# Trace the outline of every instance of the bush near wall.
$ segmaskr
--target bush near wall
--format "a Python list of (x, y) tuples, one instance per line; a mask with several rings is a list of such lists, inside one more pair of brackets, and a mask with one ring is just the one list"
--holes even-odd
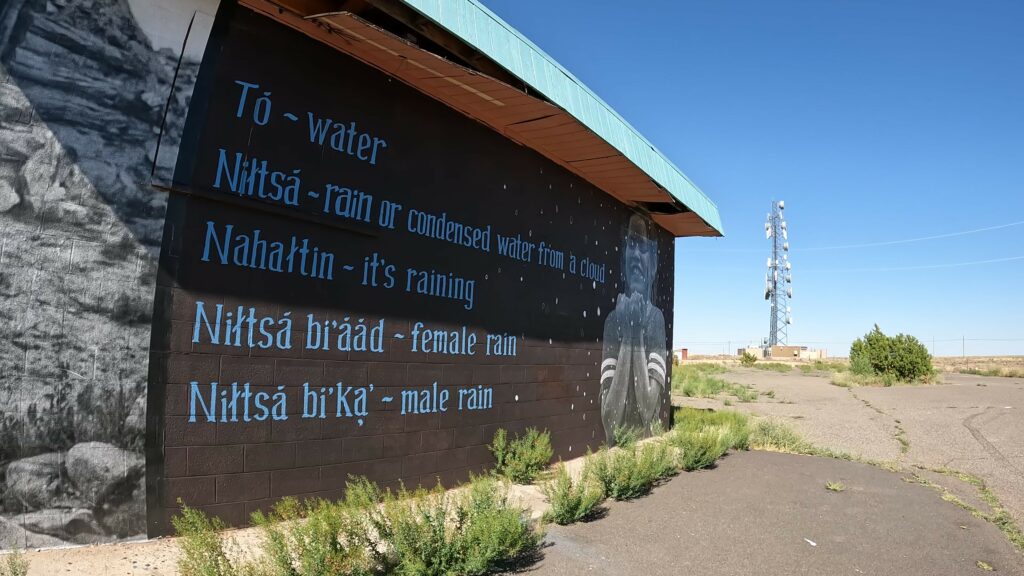
[(930, 379), (935, 373), (930, 354), (925, 346), (913, 336), (902, 334), (891, 336), (884, 334), (876, 323), (869, 333), (853, 342), (850, 351), (850, 368), (852, 372), (863, 375), (873, 375), (891, 378), (905, 382)]
[(263, 534), (260, 548), (240, 558), (227, 552), (231, 542), (222, 537), (224, 523), (186, 505), (173, 521), (182, 553), (177, 565), (182, 576), (372, 576), (394, 575), (415, 576), (483, 575), (505, 571), (522, 562), (532, 562), (541, 545), (544, 531), (533, 526), (526, 516), (526, 511), (513, 501), (507, 484), (489, 477), (477, 477), (458, 491), (445, 492), (440, 486), (432, 490), (384, 490), (366, 479), (352, 477), (347, 485), (345, 500), (334, 502), (319, 500), (304, 502), (288, 497), (276, 504), (269, 514), (255, 513), (252, 518)]
[(499, 428), (495, 433), (492, 443), (488, 447), (496, 459), (494, 470), (496, 474), (518, 484), (530, 484), (540, 472), (548, 466), (553, 455), (553, 449), (550, 442), (550, 434), (546, 429), (542, 432), (532, 427), (527, 429), (523, 436), (518, 436), (512, 440), (508, 440), (507, 433), (504, 429)]

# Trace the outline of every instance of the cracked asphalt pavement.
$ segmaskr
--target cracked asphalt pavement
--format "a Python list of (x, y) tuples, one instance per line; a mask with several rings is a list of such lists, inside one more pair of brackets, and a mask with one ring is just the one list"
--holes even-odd
[[(712, 470), (681, 474), (635, 502), (609, 504), (606, 517), (592, 523), (550, 527), (543, 559), (524, 571), (538, 576), (588, 574), (644, 574), (787, 575), (794, 574), (959, 575), (994, 571), (1024, 575), (1024, 558), (994, 524), (957, 505), (956, 501), (991, 515), (992, 511), (973, 485), (932, 469), (954, 469), (980, 477), (1020, 525), (1024, 523), (1024, 380), (947, 374), (942, 385), (850, 389), (831, 385), (829, 376), (735, 368), (720, 377), (767, 393), (751, 404), (732, 400), (731, 409), (785, 420), (817, 446), (843, 452), (870, 461), (898, 463), (900, 472), (848, 460), (751, 451), (731, 453)], [(722, 400), (673, 397), (674, 404), (723, 409)], [(839, 493), (825, 489), (826, 482), (841, 482), (846, 488)]]
[[(830, 448), (868, 459), (934, 468), (949, 468), (975, 475), (984, 480), (1019, 524), (1024, 526), (1024, 379), (944, 374), (940, 385), (845, 388), (831, 385), (829, 376), (801, 374), (798, 370), (785, 374), (760, 370), (736, 368), (722, 375), (724, 380), (750, 385), (762, 392), (775, 390), (775, 399), (762, 396), (756, 403), (736, 403), (733, 407), (742, 411), (787, 420), (817, 446)], [(898, 438), (901, 430), (906, 443), (904, 448)]]

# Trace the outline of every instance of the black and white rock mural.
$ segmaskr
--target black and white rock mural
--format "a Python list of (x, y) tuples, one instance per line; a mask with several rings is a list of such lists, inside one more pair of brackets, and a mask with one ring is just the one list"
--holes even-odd
[[(155, 256), (161, 243), (166, 195), (153, 186), (153, 170), (162, 126), (160, 168), (174, 164), (175, 137), (180, 133), (203, 44), (194, 39), (208, 33), (217, 0), (6, 0), (0, 4), (0, 548), (91, 544), (145, 536), (145, 459), (143, 455), (150, 329), (156, 270)], [(191, 37), (182, 59), (180, 51), (191, 22)]]

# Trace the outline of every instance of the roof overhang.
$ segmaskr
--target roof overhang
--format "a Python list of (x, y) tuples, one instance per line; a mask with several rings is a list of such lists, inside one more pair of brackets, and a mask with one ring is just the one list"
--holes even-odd
[[(516, 142), (534, 150), (626, 204), (647, 211), (658, 224), (676, 236), (722, 236), (722, 227), (717, 207), (670, 162), (588, 89), (490, 12), (471, 0), (444, 1), (450, 19), (411, 11), (428, 3), (417, 0), (245, 0), (239, 3), (283, 23), (392, 76)], [(531, 74), (515, 72), (477, 44), (453, 37), (448, 20), (466, 23), (464, 14), (451, 14), (452, 8), (478, 11), (498, 28), (477, 33), (489, 34), (488, 44), (509, 47), (514, 40), (522, 43), (523, 49), (536, 52), (544, 63), (563, 74), (563, 85), (544, 89)], [(427, 35), (428, 41), (462, 60), (465, 65), (439, 55), (366, 20), (353, 12), (331, 8), (361, 9), (369, 6), (405, 22), (411, 29)], [(573, 113), (572, 107), (585, 108), (589, 113)], [(533, 75), (545, 66), (533, 62)], [(440, 11), (436, 0), (428, 4)]]

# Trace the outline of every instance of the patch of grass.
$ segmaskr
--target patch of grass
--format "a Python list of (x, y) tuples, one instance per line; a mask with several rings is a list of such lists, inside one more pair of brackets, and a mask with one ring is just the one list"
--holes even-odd
[(831, 362), (820, 360), (815, 360), (813, 364), (813, 369), (817, 371), (842, 372), (848, 371), (849, 367), (847, 364), (840, 362)]
[(708, 374), (719, 374), (727, 372), (727, 367), (723, 364), (704, 362), (702, 363), (694, 363), (684, 365), (690, 367), (694, 370)]
[(775, 397), (775, 391), (773, 390), (769, 390), (765, 392), (760, 393), (762, 394), (760, 395), (770, 398), (774, 399)]
[(973, 368), (963, 368), (958, 370), (958, 372), (963, 374), (993, 377), (1024, 378), (1024, 370), (1017, 370), (998, 367), (983, 369)]
[(909, 451), (910, 443), (905, 431), (898, 422), (895, 426), (896, 432), (894, 436), (900, 445), (900, 453), (905, 454)]
[(978, 560), (976, 564), (978, 568), (984, 571), (993, 571), (996, 569), (991, 565), (984, 561)]
[(619, 501), (629, 500), (648, 494), (657, 481), (677, 473), (678, 469), (673, 448), (663, 442), (652, 442), (636, 446), (632, 449), (612, 449), (602, 448), (599, 452), (589, 455), (585, 463), (584, 476), (594, 479), (600, 486), (605, 495)]
[(799, 370), (800, 370), (802, 374), (807, 375), (813, 372), (814, 371), (814, 367), (810, 365), (803, 364), (799, 366)]
[(676, 428), (667, 436), (668, 443), (680, 450), (680, 466), (687, 471), (693, 471), (710, 467), (731, 448), (742, 450), (747, 449), (749, 444), (749, 420), (746, 415), (733, 411), (709, 411), (690, 408), (678, 408), (675, 413)]
[(763, 419), (756, 422), (750, 435), (749, 442), (751, 448), (768, 451), (785, 452), (801, 454), (811, 454), (815, 452), (813, 446), (805, 440), (794, 430), (783, 422), (773, 419)]
[(852, 461), (864, 461), (859, 458), (845, 452), (838, 451), (828, 448), (817, 447), (807, 441), (797, 432), (784, 422), (770, 418), (757, 421), (753, 426), (750, 434), (749, 445), (751, 449), (817, 456)]
[(674, 369), (672, 377), (672, 391), (688, 397), (712, 397), (731, 386), (726, 382), (712, 375), (725, 372), (725, 368), (716, 364), (686, 364)]
[[(711, 411), (684, 407), (675, 409), (674, 419), (675, 423), (673, 432), (677, 434), (697, 434), (711, 431), (728, 439), (726, 447), (739, 450), (747, 450), (749, 445), (750, 421), (748, 416), (742, 413), (734, 411)], [(673, 436), (669, 435), (669, 440), (671, 443)]]
[(566, 525), (588, 519), (598, 512), (600, 503), (604, 500), (605, 495), (600, 484), (585, 474), (579, 481), (575, 481), (569, 473), (564, 464), (559, 463), (556, 467), (552, 479), (541, 486), (542, 491), (552, 506), (544, 515), (546, 521)]
[[(981, 478), (971, 474), (946, 468), (938, 468), (931, 471), (956, 478), (971, 485), (977, 489), (979, 496), (990, 508), (992, 512), (986, 515), (972, 508), (970, 509), (975, 515), (992, 523), (1003, 532), (1006, 537), (1020, 552), (1024, 552), (1024, 533), (1004, 508), (998, 498)], [(944, 488), (938, 487), (935, 489), (945, 490)]]
[(905, 385), (921, 383), (927, 383), (922, 381), (904, 382), (898, 381), (894, 376), (886, 374), (881, 375), (857, 373), (849, 371), (847, 372), (837, 372), (832, 377), (831, 383), (836, 386), (849, 388), (862, 387), (891, 387), (897, 385)]
[(16, 550), (8, 553), (0, 564), (0, 576), (27, 576), (29, 567), (29, 563), (25, 558), (21, 551)]
[(729, 385), (728, 393), (736, 397), (739, 402), (744, 403), (756, 402), (759, 396), (759, 394), (757, 390), (750, 386), (740, 385)]
[(489, 448), (496, 460), (495, 473), (516, 483), (523, 484), (530, 484), (541, 471), (547, 467), (553, 455), (553, 450), (550, 443), (550, 435), (548, 431), (541, 432), (534, 428), (528, 428), (523, 436), (509, 441), (505, 429), (497, 430)]
[(827, 490), (835, 492), (843, 492), (846, 488), (844, 484), (840, 482), (827, 481), (825, 486)]
[(723, 393), (734, 396), (739, 402), (755, 402), (760, 394), (750, 386), (730, 383), (715, 376), (726, 371), (725, 367), (717, 364), (689, 364), (676, 369), (673, 375), (672, 391), (689, 397), (711, 398)]
[(787, 364), (776, 362), (760, 362), (753, 365), (754, 368), (762, 370), (773, 371), (781, 373), (788, 373), (792, 371), (793, 367)]
[(850, 388), (865, 386), (882, 386), (884, 387), (891, 386), (895, 383), (895, 379), (885, 379), (875, 376), (850, 372), (838, 373), (832, 376), (831, 383), (836, 386)]

